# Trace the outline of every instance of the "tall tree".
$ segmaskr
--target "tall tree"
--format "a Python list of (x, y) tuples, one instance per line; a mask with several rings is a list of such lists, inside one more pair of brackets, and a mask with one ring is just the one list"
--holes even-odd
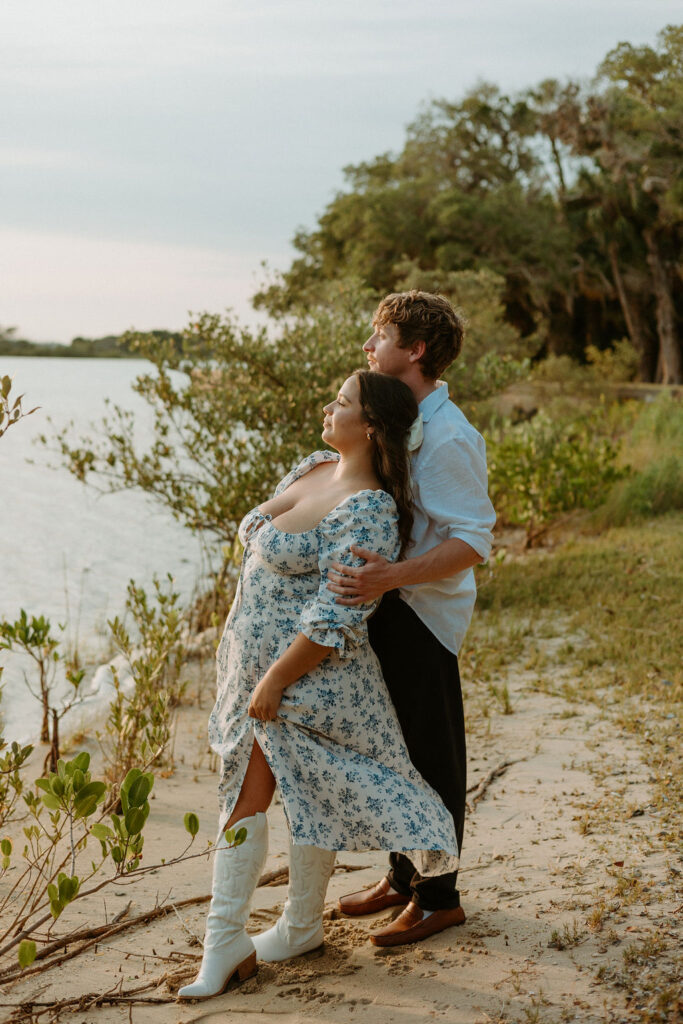
[[(578, 138), (578, 148), (593, 158), (597, 170), (593, 180), (599, 189), (611, 271), (631, 339), (643, 354), (644, 367), (662, 383), (683, 382), (683, 340), (681, 336), (682, 309), (675, 296), (680, 292), (683, 208), (683, 27), (672, 25), (659, 34), (657, 48), (622, 43), (609, 53), (600, 67), (597, 81), (599, 89), (587, 99), (583, 129)], [(652, 295), (655, 314), (657, 343), (655, 351), (648, 351), (647, 328), (639, 312), (644, 306), (644, 291)]]
[(333, 199), (312, 231), (300, 231), (294, 242), (300, 254), (280, 279), (254, 297), (256, 304), (278, 314), (301, 303), (319, 304), (322, 286), (350, 274), (379, 293), (397, 288), (406, 278), (444, 280), (457, 273), (487, 271), (501, 279), (505, 319), (524, 337), (544, 331), (542, 352), (583, 357), (587, 344), (603, 349), (627, 334), (640, 354), (642, 377), (671, 383), (681, 380), (680, 302), (677, 298), (681, 223), (682, 28), (670, 27), (660, 34), (657, 48), (620, 45), (605, 58), (592, 85), (547, 80), (512, 97), (490, 84), (479, 85), (458, 102), (439, 100), (428, 105), (409, 127), (403, 151), (346, 169), (346, 188)]

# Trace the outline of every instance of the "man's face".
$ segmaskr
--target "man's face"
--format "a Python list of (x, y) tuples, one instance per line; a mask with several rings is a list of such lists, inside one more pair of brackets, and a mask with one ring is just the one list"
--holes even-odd
[(366, 353), (370, 370), (382, 372), (400, 378), (410, 369), (412, 362), (409, 349), (399, 347), (399, 330), (397, 325), (389, 323), (380, 326), (375, 322), (372, 336), (365, 343), (362, 350)]

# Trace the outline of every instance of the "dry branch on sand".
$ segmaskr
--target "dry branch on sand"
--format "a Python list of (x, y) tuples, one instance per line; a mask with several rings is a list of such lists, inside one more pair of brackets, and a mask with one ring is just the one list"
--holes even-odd
[[(32, 975), (43, 973), (80, 955), (95, 945), (134, 927), (148, 924), (159, 918), (183, 908), (208, 902), (212, 898), (210, 893), (176, 902), (170, 901), (129, 919), (125, 919), (130, 907), (130, 903), (108, 924), (80, 929), (64, 935), (40, 949), (35, 960), (46, 961), (29, 968), (24, 968), (14, 965), (0, 972), (0, 985), (7, 985), (18, 980), (23, 980)], [(284, 867), (266, 872), (259, 878), (258, 887), (278, 886), (287, 884), (289, 879), (289, 867)], [(337, 864), (334, 872), (351, 872), (364, 869), (362, 865)], [(64, 950), (64, 954), (47, 959), (60, 950)], [(69, 950), (68, 946), (75, 947)]]

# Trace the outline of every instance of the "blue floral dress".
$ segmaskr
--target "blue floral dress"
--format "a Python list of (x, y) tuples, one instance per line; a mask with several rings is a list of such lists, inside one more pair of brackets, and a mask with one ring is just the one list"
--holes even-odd
[[(394, 498), (382, 490), (363, 490), (345, 499), (314, 528), (294, 535), (278, 529), (257, 508), (245, 515), (238, 532), (245, 549), (238, 588), (217, 652), (218, 696), (209, 721), (209, 740), (223, 762), (219, 791), (222, 824), (230, 817), (242, 785), (255, 737), (277, 780), (293, 842), (333, 850), (390, 850), (406, 852), (422, 875), (456, 870), (458, 854), (453, 819), (438, 796), (413, 767), (377, 659), (368, 641), (366, 621), (377, 603), (351, 607), (339, 605), (327, 585), (330, 563), (363, 564), (347, 550), (353, 543), (395, 561), (400, 551)], [(264, 722), (248, 717), (247, 711), (254, 688), (270, 666), (300, 633), (333, 650), (318, 666), (285, 690), (276, 720)], [(321, 462), (338, 460), (336, 452), (314, 452), (279, 483), (276, 495)]]

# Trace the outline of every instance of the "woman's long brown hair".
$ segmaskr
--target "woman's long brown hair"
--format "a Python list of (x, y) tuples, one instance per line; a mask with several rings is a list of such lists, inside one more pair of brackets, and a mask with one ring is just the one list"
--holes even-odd
[(418, 413), (417, 402), (410, 388), (397, 378), (376, 371), (358, 370), (356, 374), (359, 384), (360, 401), (366, 421), (373, 427), (373, 469), (382, 487), (394, 498), (398, 511), (398, 525), (401, 548), (399, 557), (403, 557), (409, 545), (413, 522), (413, 502), (407, 441), (410, 428)]

